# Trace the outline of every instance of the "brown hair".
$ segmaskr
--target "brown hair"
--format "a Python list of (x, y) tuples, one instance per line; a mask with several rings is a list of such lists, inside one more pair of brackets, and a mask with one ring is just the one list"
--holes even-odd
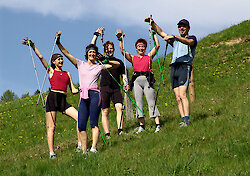
[(93, 49), (94, 50), (95, 50), (97, 55), (98, 51), (98, 47), (96, 45), (92, 44), (91, 44), (87, 46), (85, 50), (86, 53), (85, 58), (87, 61), (88, 59), (88, 51)]
[(55, 68), (55, 64), (53, 64), (53, 60), (54, 62), (57, 58), (62, 57), (64, 56), (60, 55), (62, 54), (56, 53), (52, 55), (51, 60), (51, 66), (54, 70)]
[(107, 41), (103, 44), (105, 52), (108, 48), (108, 45), (112, 45), (113, 49), (114, 47), (114, 43), (111, 41)]
[(146, 48), (147, 46), (147, 41), (145, 39), (141, 38), (137, 40), (135, 44), (135, 47), (137, 47), (137, 44), (140, 43), (144, 43)]

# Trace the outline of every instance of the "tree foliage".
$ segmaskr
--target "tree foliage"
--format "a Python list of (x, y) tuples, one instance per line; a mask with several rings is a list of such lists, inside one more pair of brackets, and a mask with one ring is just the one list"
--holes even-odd
[(8, 91), (4, 92), (0, 99), (0, 102), (5, 102), (14, 101), (18, 99), (18, 96), (12, 91), (10, 90), (6, 90)]

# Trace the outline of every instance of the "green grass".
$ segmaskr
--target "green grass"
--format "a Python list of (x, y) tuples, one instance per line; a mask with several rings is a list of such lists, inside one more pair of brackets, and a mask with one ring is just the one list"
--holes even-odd
[[(73, 119), (58, 113), (55, 137), (55, 145), (57, 156), (55, 160), (48, 160), (48, 150), (46, 138), (46, 127), (44, 110), (41, 105), (36, 105), (37, 97), (29, 97), (0, 105), (0, 175), (130, 175), (249, 175), (250, 171), (249, 122), (249, 68), (250, 46), (249, 42), (250, 34), (250, 21), (246, 21), (238, 25), (234, 26), (219, 33), (210, 35), (198, 42), (197, 52), (194, 64), (196, 95), (196, 101), (191, 104), (191, 125), (186, 128), (178, 128), (180, 119), (175, 98), (170, 86), (169, 75), (170, 68), (166, 66), (170, 61), (170, 54), (164, 69), (165, 87), (161, 86), (158, 105), (161, 115), (162, 131), (158, 134), (153, 134), (155, 127), (154, 122), (146, 117), (146, 132), (135, 136), (134, 131), (137, 125), (136, 119), (125, 121), (124, 129), (127, 135), (117, 136), (115, 115), (113, 105), (111, 106), (110, 123), (112, 138), (106, 146), (100, 137), (98, 147), (99, 153), (90, 155), (86, 157), (79, 153), (75, 153), (77, 142), (75, 123)], [(79, 95), (68, 95), (67, 101), (77, 108)], [(239, 38), (245, 39), (230, 46), (224, 42)], [(157, 82), (159, 78), (158, 64), (154, 62), (153, 67)], [(91, 144), (91, 133), (88, 125), (89, 139), (89, 147)]]

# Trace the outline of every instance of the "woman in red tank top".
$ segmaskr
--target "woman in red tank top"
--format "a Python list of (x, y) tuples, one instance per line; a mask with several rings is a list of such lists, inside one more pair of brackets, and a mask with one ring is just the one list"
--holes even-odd
[(116, 33), (117, 37), (120, 42), (120, 48), (121, 52), (130, 63), (132, 63), (134, 71), (134, 75), (136, 75), (134, 79), (134, 84), (133, 88), (135, 100), (138, 107), (143, 111), (141, 112), (137, 107), (136, 114), (139, 124), (140, 125), (138, 129), (137, 134), (143, 131), (144, 131), (145, 126), (144, 125), (145, 123), (143, 109), (143, 96), (144, 94), (148, 103), (149, 115), (150, 118), (154, 118), (156, 124), (156, 128), (155, 132), (158, 132), (160, 129), (160, 123), (159, 118), (160, 114), (156, 106), (155, 110), (153, 110), (155, 106), (154, 88), (151, 80), (149, 74), (152, 78), (151, 72), (152, 74), (152, 60), (153, 58), (156, 54), (159, 48), (160, 47), (159, 42), (155, 34), (153, 35), (156, 45), (147, 55), (145, 55), (147, 44), (146, 40), (141, 38), (136, 41), (135, 45), (138, 55), (139, 56), (135, 56), (126, 51), (123, 50), (123, 39), (124, 33), (123, 35), (120, 29), (118, 29)]
[[(67, 86), (69, 86), (72, 93), (75, 94), (79, 92), (74, 86), (71, 77), (70, 73), (62, 70), (63, 62), (63, 56), (60, 54), (53, 54), (51, 60), (51, 66), (49, 66), (47, 62), (31, 40), (23, 39), (25, 40), (21, 41), (23, 44), (27, 45), (28, 42), (30, 42), (30, 45), (42, 63), (46, 70), (47, 70), (48, 67), (49, 80), (51, 85), (51, 89), (47, 97), (46, 98), (46, 108), (45, 106), (46, 114), (47, 137), (47, 138), (50, 155), (51, 159), (55, 158), (56, 154), (54, 152), (54, 131), (55, 131), (57, 111), (59, 111), (71, 117), (77, 121), (78, 121), (78, 112), (72, 105), (68, 104), (66, 100), (67, 90)], [(81, 146), (81, 145), (79, 137), (79, 133), (77, 130), (78, 136), (78, 148), (77, 148), (80, 152)]]

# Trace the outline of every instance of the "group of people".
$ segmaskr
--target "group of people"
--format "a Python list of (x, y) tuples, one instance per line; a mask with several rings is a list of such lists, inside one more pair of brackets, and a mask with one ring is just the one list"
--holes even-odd
[[(177, 25), (179, 30), (180, 36), (167, 35), (155, 22), (152, 18), (148, 17), (143, 21), (149, 22), (152, 30), (152, 34), (155, 45), (149, 53), (145, 54), (147, 46), (147, 41), (141, 38), (136, 41), (135, 47), (139, 56), (135, 56), (124, 50), (123, 45), (124, 35), (119, 28), (115, 33), (118, 39), (121, 52), (128, 61), (132, 64), (134, 71), (130, 84), (129, 85), (124, 64), (121, 60), (114, 57), (114, 44), (111, 40), (103, 43), (104, 55), (100, 54), (96, 45), (97, 38), (103, 34), (104, 28), (101, 27), (97, 29), (90, 44), (86, 47), (85, 54), (86, 61), (79, 60), (68, 52), (61, 43), (61, 31), (57, 32), (56, 43), (62, 54), (78, 69), (80, 86), (77, 90), (74, 86), (70, 73), (62, 70), (63, 62), (63, 56), (57, 53), (52, 55), (50, 66), (46, 61), (33, 42), (28, 39), (24, 39), (22, 43), (31, 47), (34, 51), (48, 72), (51, 88), (47, 97), (45, 109), (46, 113), (47, 138), (50, 154), (50, 158), (55, 158), (54, 147), (54, 134), (56, 123), (56, 118), (57, 110), (71, 117), (77, 121), (77, 126), (78, 144), (77, 151), (81, 151), (87, 155), (87, 147), (88, 137), (86, 129), (88, 118), (90, 118), (90, 124), (92, 131), (92, 145), (89, 151), (95, 153), (97, 152), (97, 144), (99, 136), (99, 128), (98, 123), (100, 111), (102, 114), (102, 123), (106, 138), (110, 138), (109, 122), (108, 118), (111, 99), (114, 104), (117, 114), (117, 123), (118, 135), (123, 135), (123, 100), (120, 87), (120, 78), (122, 78), (123, 84), (126, 91), (129, 89), (133, 91), (136, 104), (136, 116), (140, 125), (135, 133), (139, 134), (145, 130), (145, 116), (143, 108), (143, 99), (145, 94), (148, 105), (149, 113), (149, 117), (154, 119), (156, 126), (155, 132), (159, 132), (161, 128), (160, 125), (160, 114), (155, 102), (154, 81), (152, 70), (152, 61), (160, 46), (156, 33), (160, 36), (173, 47), (173, 56), (171, 64), (171, 73), (170, 73), (172, 88), (175, 94), (179, 110), (182, 120), (179, 126), (187, 126), (189, 123), (189, 102), (186, 95), (194, 57), (197, 41), (195, 36), (189, 36), (190, 27), (189, 22), (185, 19), (180, 20)], [(66, 98), (68, 85), (73, 94), (80, 93), (80, 99), (78, 111), (71, 105), (67, 103)], [(100, 89), (97, 83), (101, 75)]]

